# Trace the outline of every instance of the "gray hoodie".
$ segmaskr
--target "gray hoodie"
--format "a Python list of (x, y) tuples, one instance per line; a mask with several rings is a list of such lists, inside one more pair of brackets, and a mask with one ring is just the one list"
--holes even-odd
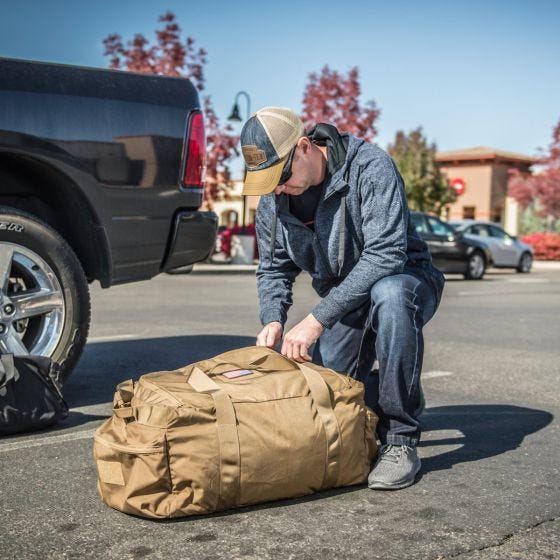
[(261, 197), (257, 210), (256, 225), (260, 262), (257, 271), (257, 286), (260, 304), (260, 318), (263, 325), (273, 321), (286, 322), (288, 309), (292, 304), (292, 286), (297, 275), (303, 270), (312, 276), (314, 289), (322, 298), (311, 312), (328, 329), (349, 312), (357, 308), (369, 299), (372, 286), (383, 277), (401, 273), (406, 269), (430, 266), (431, 259), (426, 245), (419, 237), (410, 222), (403, 181), (391, 158), (380, 148), (350, 135), (341, 135), (349, 140), (344, 162), (323, 185), (323, 193), (315, 214), (315, 232), (290, 213), (288, 195), (272, 193)]

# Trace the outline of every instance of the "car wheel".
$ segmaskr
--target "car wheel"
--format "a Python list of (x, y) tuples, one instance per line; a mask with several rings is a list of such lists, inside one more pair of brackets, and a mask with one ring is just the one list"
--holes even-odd
[(467, 262), (467, 266), (466, 270), (464, 274), (465, 279), (474, 280), (479, 280), (483, 278), (486, 268), (486, 263), (485, 259), (483, 255), (480, 251), (474, 251), (470, 256)]
[(60, 365), (60, 380), (66, 381), (81, 354), (88, 334), (90, 318), (90, 301), (87, 281), (79, 261), (67, 242), (52, 228), (31, 214), (12, 208), (0, 206), (0, 353), (12, 353), (18, 355), (40, 355), (50, 357)]
[(531, 271), (533, 259), (532, 255), (528, 252), (524, 252), (521, 256), (519, 263), (516, 269), (518, 273), (528, 273)]

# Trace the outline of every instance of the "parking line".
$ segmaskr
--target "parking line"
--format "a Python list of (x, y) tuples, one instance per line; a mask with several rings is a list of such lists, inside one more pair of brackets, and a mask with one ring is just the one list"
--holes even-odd
[(49, 436), (41, 438), (16, 441), (12, 443), (6, 443), (0, 444), (0, 453), (16, 450), (43, 446), (84, 439), (92, 439), (96, 429), (89, 429), (91, 430), (86, 430), (54, 436)]
[(118, 335), (108, 335), (104, 336), (92, 337), (88, 338), (87, 343), (95, 342), (107, 342), (116, 340), (135, 339), (140, 338), (140, 335), (136, 334), (124, 334)]
[(441, 377), (450, 376), (454, 374), (453, 372), (447, 371), (441, 371), (435, 370), (437, 371), (429, 371), (421, 374), (421, 377), (423, 380)]

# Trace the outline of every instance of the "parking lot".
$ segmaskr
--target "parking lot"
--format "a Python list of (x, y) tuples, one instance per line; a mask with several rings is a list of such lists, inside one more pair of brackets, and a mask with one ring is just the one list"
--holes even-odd
[[(560, 468), (558, 463), (560, 440), (560, 270), (539, 270), (527, 275), (491, 270), (482, 281), (465, 281), (459, 276), (449, 276), (440, 311), (425, 330), (426, 348), (422, 380), (428, 406), (422, 418), (424, 433), (420, 448), (424, 474), (415, 486), (393, 493), (374, 492), (362, 486), (330, 491), (313, 496), (182, 520), (156, 522), (128, 516), (104, 506), (96, 492), (96, 475), (92, 455), (92, 433), (110, 413), (112, 394), (116, 383), (151, 371), (173, 369), (236, 347), (251, 345), (259, 328), (254, 275), (246, 274), (162, 275), (153, 280), (104, 290), (92, 285), (92, 322), (89, 341), (78, 367), (65, 388), (71, 411), (69, 418), (54, 430), (0, 440), (1, 514), (4, 518), (0, 544), (2, 558), (103, 558), (124, 560), (146, 558), (247, 559), (284, 558), (483, 559), (560, 557)], [(305, 316), (316, 299), (306, 276), (297, 281), (290, 325)]]

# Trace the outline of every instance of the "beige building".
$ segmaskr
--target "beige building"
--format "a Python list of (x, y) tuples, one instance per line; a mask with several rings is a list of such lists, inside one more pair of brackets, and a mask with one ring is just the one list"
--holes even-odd
[(213, 211), (217, 214), (219, 221), (219, 226), (225, 226), (242, 225), (243, 221), (241, 217), (245, 208), (245, 224), (248, 225), (254, 223), (259, 196), (246, 196), (245, 205), (241, 194), (243, 182), (240, 180), (235, 180), (232, 189), (227, 191), (227, 198), (224, 191), (220, 191), (217, 199), (213, 203)]
[(447, 219), (461, 219), (470, 218), (493, 221), (499, 223), (510, 233), (514, 235), (518, 234), (519, 211), (517, 203), (507, 195), (508, 171), (512, 169), (517, 169), (525, 174), (529, 174), (531, 165), (535, 163), (535, 159), (526, 155), (485, 147), (474, 147), (458, 150), (439, 152), (436, 157), (441, 170), (455, 186), (459, 195), (456, 202), (448, 207)]

